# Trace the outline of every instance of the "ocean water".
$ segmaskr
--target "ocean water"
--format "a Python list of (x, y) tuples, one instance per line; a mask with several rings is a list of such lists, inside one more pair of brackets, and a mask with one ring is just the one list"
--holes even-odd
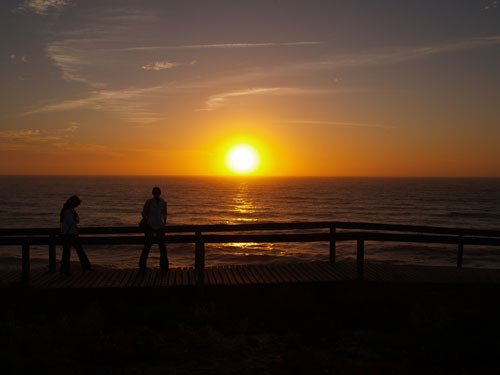
[[(220, 224), (330, 220), (441, 226), (500, 230), (500, 179), (384, 178), (229, 178), (197, 177), (0, 177), (0, 228), (58, 227), (58, 215), (63, 203), (70, 195), (77, 194), (84, 200), (78, 210), (81, 220), (80, 226), (124, 226), (137, 225), (144, 201), (149, 198), (152, 186), (160, 186), (168, 203), (168, 224)], [(328, 260), (328, 243), (274, 244), (247, 243), (235, 244), (207, 245), (207, 265)], [(367, 242), (365, 259), (405, 264), (454, 265), (456, 258), (456, 245), (428, 245)], [(141, 248), (134, 246), (88, 246), (86, 250), (95, 267), (136, 267)], [(464, 265), (471, 267), (500, 267), (500, 249), (495, 247), (478, 247), (465, 247)], [(194, 262), (194, 245), (169, 245), (169, 258), (172, 266), (191, 266)], [(0, 268), (20, 268), (20, 249), (15, 247), (0, 247)], [(339, 261), (355, 258), (354, 243), (342, 242), (336, 246)], [(47, 248), (34, 248), (32, 252), (33, 267), (47, 267)], [(158, 255), (153, 247), (148, 265), (158, 267)]]

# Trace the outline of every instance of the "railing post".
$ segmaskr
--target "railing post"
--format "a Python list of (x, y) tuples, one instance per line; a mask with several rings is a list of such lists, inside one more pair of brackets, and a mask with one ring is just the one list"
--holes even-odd
[(329, 252), (329, 258), (331, 263), (335, 263), (336, 261), (336, 227), (332, 226), (330, 228), (330, 233)]
[(457, 268), (462, 268), (463, 260), (464, 245), (463, 242), (463, 234), (460, 234), (459, 237), (458, 243), (457, 262)]
[(30, 246), (27, 240), (26, 239), (22, 245), (22, 280), (24, 283), (28, 283), (30, 278)]
[(202, 286), (204, 283), (205, 256), (205, 247), (202, 236), (201, 232), (196, 232), (195, 256), (195, 262), (196, 282), (198, 286)]
[(56, 238), (54, 233), (49, 234), (49, 271), (54, 272), (56, 269)]
[(362, 280), (364, 275), (363, 276), (364, 270), (364, 240), (363, 238), (359, 238), (358, 240), (357, 238), (357, 276), (358, 280)]

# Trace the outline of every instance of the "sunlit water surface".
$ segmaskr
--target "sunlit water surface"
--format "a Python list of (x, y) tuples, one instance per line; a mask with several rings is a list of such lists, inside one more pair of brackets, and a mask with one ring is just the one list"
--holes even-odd
[[(330, 220), (443, 226), (500, 230), (500, 179), (406, 179), (362, 178), (224, 178), (150, 177), (0, 177), (0, 228), (37, 227), (58, 227), (58, 212), (69, 195), (78, 194), (84, 201), (78, 210), (81, 218), (81, 226), (124, 226), (137, 225), (142, 207), (153, 186), (160, 186), (168, 203), (168, 224), (220, 224)], [(206, 247), (207, 265), (328, 260), (328, 243), (266, 244), (248, 243), (212, 245)], [(382, 243), (366, 243), (366, 259), (405, 264), (452, 265), (456, 260), (456, 246)], [(88, 246), (86, 250), (96, 267), (136, 267), (141, 248), (136, 246)], [(485, 267), (500, 267), (500, 249), (493, 247), (466, 247), (464, 266)], [(192, 266), (194, 262), (194, 245), (169, 245), (169, 257), (172, 266)], [(20, 249), (15, 247), (0, 247), (0, 268), (20, 268)], [(34, 267), (45, 267), (47, 263), (47, 248), (33, 248), (32, 259)], [(355, 254), (353, 243), (338, 243), (338, 261), (354, 258)], [(157, 251), (152, 250), (149, 263), (157, 268), (159, 261)]]

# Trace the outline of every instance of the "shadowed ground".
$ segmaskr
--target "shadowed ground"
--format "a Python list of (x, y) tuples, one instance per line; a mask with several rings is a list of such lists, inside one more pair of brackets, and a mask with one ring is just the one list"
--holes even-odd
[(395, 273), (390, 280), (357, 282), (352, 279), (329, 283), (314, 282), (208, 286), (200, 290), (193, 287), (160, 288), (156, 287), (106, 288), (32, 288), (14, 287), (2, 289), (5, 305), (2, 311), (2, 363), (12, 374), (48, 370), (54, 373), (163, 373), (312, 374), (346, 373), (365, 374), (440, 373), (495, 373), (499, 370), (500, 286), (497, 282), (437, 283), (435, 279), (428, 282), (395, 282)]

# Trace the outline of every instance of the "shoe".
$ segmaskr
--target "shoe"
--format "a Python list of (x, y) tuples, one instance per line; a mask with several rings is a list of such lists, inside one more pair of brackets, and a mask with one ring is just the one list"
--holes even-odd
[(138, 272), (142, 274), (145, 274), (146, 272), (146, 268), (139, 268), (139, 271)]
[(84, 268), (83, 270), (84, 272), (89, 271), (95, 271), (95, 269), (90, 267), (91, 268)]
[(61, 270), (60, 273), (64, 275), (70, 276), (71, 274), (72, 273), (68, 270)]

